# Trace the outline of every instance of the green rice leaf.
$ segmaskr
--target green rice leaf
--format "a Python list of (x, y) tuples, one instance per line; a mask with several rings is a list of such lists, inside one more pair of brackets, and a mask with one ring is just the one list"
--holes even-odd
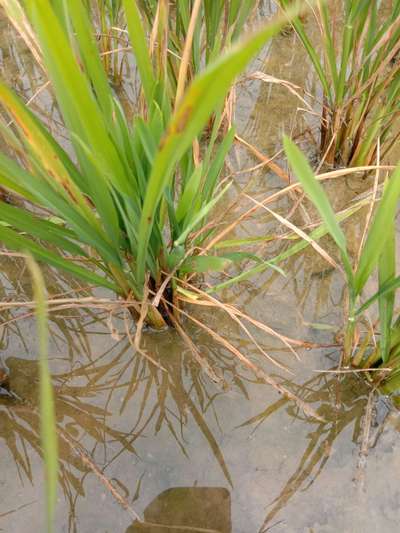
[(353, 275), (350, 260), (348, 255), (345, 235), (340, 227), (335, 214), (328, 198), (323, 188), (316, 178), (306, 158), (294, 143), (286, 135), (284, 138), (284, 146), (290, 165), (303, 187), (306, 193), (317, 209), (327, 229), (341, 251), (342, 259), (351, 287), (353, 284)]
[(379, 298), (394, 292), (398, 288), (400, 287), (400, 276), (391, 279), (382, 285), (378, 291), (371, 297), (361, 306), (356, 310), (355, 316), (359, 316), (363, 313)]
[[(270, 268), (275, 270), (284, 275), (284, 271), (277, 266), (277, 264), (292, 257), (300, 252), (310, 246), (310, 242), (301, 239), (294, 233), (290, 235), (290, 239), (300, 240), (284, 251), (269, 260), (256, 265), (236, 276), (211, 288), (208, 292), (216, 292), (232, 285), (236, 283), (247, 279)], [(364, 199), (353, 206), (338, 214), (338, 220), (340, 221), (345, 220), (365, 206), (367, 202)], [(324, 222), (322, 224), (312, 231), (309, 235), (312, 240), (319, 240), (329, 232)], [(235, 239), (232, 244), (236, 245)], [(227, 243), (231, 243), (233, 241), (226, 241)], [(267, 240), (272, 238), (267, 236)], [(241, 240), (239, 240), (238, 244), (241, 244)]]
[(373, 220), (369, 229), (367, 238), (364, 245), (355, 277), (355, 294), (359, 295), (363, 289), (369, 277), (376, 266), (385, 246), (390, 233), (389, 229), (395, 218), (399, 197), (400, 199), (400, 167), (397, 167), (387, 182), (381, 199), (375, 213)]
[(56, 419), (54, 395), (48, 363), (48, 310), (47, 306), (45, 285), (42, 274), (37, 264), (32, 257), (27, 256), (27, 264), (31, 274), (32, 280), (34, 299), (36, 303), (36, 315), (39, 349), (40, 402), (40, 419), (41, 441), (45, 466), (45, 484), (47, 507), (47, 531), (50, 533), (54, 531), (54, 520), (57, 498), (58, 473), (59, 469), (58, 462), (58, 435)]
[(70, 273), (79, 278), (98, 286), (102, 286), (113, 290), (118, 293), (119, 291), (115, 284), (91, 271), (79, 266), (67, 258), (64, 258), (53, 252), (44, 248), (38, 244), (12, 230), (11, 228), (0, 225), (0, 241), (4, 243), (9, 248), (23, 252), (28, 251), (37, 259), (45, 263)]
[(199, 190), (202, 174), (203, 169), (202, 165), (198, 165), (195, 169), (187, 181), (187, 182), (176, 209), (175, 215), (177, 222), (181, 222), (191, 210), (194, 200)]
[(87, 72), (99, 102), (101, 108), (107, 119), (107, 126), (113, 125), (112, 114), (112, 94), (108, 80), (102, 64), (94, 38), (93, 28), (89, 20), (88, 11), (81, 0), (68, 0), (65, 4), (73, 26), (75, 30), (73, 34), (79, 44), (79, 49)]
[(225, 194), (232, 184), (232, 182), (230, 182), (209, 202), (205, 205), (197, 212), (191, 218), (187, 225), (179, 236), (174, 242), (174, 246), (178, 246), (184, 243), (189, 234), (208, 214), (212, 209), (220, 200), (224, 194)]
[(231, 127), (229, 131), (228, 131), (220, 145), (219, 145), (208, 171), (203, 188), (202, 196), (205, 201), (209, 201), (215, 189), (216, 184), (219, 176), (223, 167), (227, 155), (232, 146), (234, 140), (235, 132), (235, 128)]
[(57, 224), (52, 223), (51, 221), (42, 219), (30, 213), (25, 209), (2, 203), (1, 208), (1, 220), (5, 222), (18, 230), (26, 233), (33, 237), (43, 240), (58, 247), (71, 254), (86, 257), (87, 255), (83, 249), (70, 239), (76, 239), (74, 233)]
[(27, 200), (34, 201), (34, 197), (23, 184), (29, 178), (29, 174), (14, 161), (0, 152), (0, 184), (10, 190), (20, 195)]
[[(239, 239), (227, 239), (219, 242), (215, 244), (214, 249), (226, 248), (237, 247), (261, 243), (274, 240), (275, 237), (272, 235), (266, 235), (264, 236), (250, 237)], [(294, 234), (294, 235), (290, 237), (288, 235), (287, 239), (292, 239), (296, 240), (300, 238), (300, 237)]]
[(229, 88), (237, 75), (242, 72), (248, 63), (269, 39), (278, 32), (287, 21), (285, 17), (271, 22), (239, 44), (231, 48), (228, 52), (206, 68), (204, 72), (196, 78), (188, 88), (172, 118), (165, 135), (161, 142), (152, 170), (147, 189), (139, 229), (139, 242), (137, 264), (137, 279), (139, 289), (144, 284), (147, 247), (152, 229), (157, 206), (170, 179), (176, 163), (183, 155), (203, 128), (212, 112), (220, 105)]
[[(317, 73), (328, 99), (332, 102), (332, 95), (330, 85), (330, 81), (321, 62), (320, 57), (318, 52), (311, 41), (308, 37), (302, 22), (298, 17), (291, 21), (298, 35), (307, 51)], [(291, 5), (291, 0), (281, 0), (282, 4), (284, 5), (285, 9), (289, 9), (290, 3)]]
[(148, 106), (150, 106), (152, 102), (155, 83), (153, 69), (148, 49), (148, 45), (146, 39), (141, 18), (140, 13), (135, 0), (123, 0), (123, 4), (125, 11), (130, 39), (133, 47), (143, 87), (144, 92)]
[(50, 181), (64, 190), (69, 192), (75, 196), (77, 201), (84, 204), (82, 195), (73, 180), (65, 165), (65, 153), (49, 135), (34, 115), (19, 97), (10, 89), (4, 83), (0, 81), (0, 101), (13, 117), (15, 122), (23, 133), (22, 137), (24, 141), (25, 147), (35, 158), (40, 165), (45, 169)]
[[(49, 77), (52, 82), (53, 88), (65, 122), (69, 130), (82, 140), (96, 156), (101, 164), (104, 176), (122, 192), (128, 195), (134, 193), (127, 176), (127, 170), (108, 132), (107, 123), (92, 90), (91, 81), (82, 70), (76, 58), (74, 51), (53, 10), (49, 0), (25, 0), (40, 43)], [(77, 146), (76, 151), (81, 160), (81, 165), (85, 167), (85, 157)]]
[[(380, 341), (380, 351), (383, 362), (386, 363), (389, 357), (390, 345), (390, 337), (393, 315), (395, 299), (395, 292), (391, 291), (384, 295), (380, 295), (379, 300)], [(379, 284), (380, 289), (388, 282), (396, 277), (396, 250), (395, 227), (395, 220), (393, 219), (387, 227), (388, 235), (387, 240), (379, 260), (378, 266)]]
[(236, 252), (225, 253), (219, 256), (229, 259), (233, 262), (240, 262), (244, 260), (250, 260), (254, 261), (259, 264), (263, 264), (264, 262), (261, 258), (256, 255), (249, 252), (244, 252), (240, 251)]

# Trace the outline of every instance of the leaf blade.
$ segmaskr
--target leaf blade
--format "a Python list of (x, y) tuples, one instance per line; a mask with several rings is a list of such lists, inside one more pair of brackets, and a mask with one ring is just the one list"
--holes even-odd
[(32, 279), (34, 298), (36, 305), (36, 316), (39, 348), (40, 404), (40, 426), (41, 440), (45, 465), (45, 479), (47, 507), (47, 529), (49, 533), (54, 532), (54, 520), (57, 498), (58, 470), (58, 449), (57, 430), (54, 395), (48, 363), (48, 309), (46, 299), (46, 293), (44, 280), (41, 272), (37, 264), (32, 257), (27, 256), (27, 263)]

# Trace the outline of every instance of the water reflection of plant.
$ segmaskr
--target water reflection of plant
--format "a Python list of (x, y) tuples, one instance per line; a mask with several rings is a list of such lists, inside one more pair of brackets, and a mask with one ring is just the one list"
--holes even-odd
[[(99, 388), (96, 384), (83, 386), (66, 385), (65, 375), (55, 374), (53, 379), (59, 439), (59, 453), (60, 475), (59, 480), (66, 499), (70, 504), (72, 513), (77, 496), (84, 496), (83, 479), (91, 471), (77, 454), (76, 447), (71, 446), (71, 442), (80, 442), (84, 437), (88, 438), (93, 449), (111, 439), (123, 449), (135, 454), (135, 449), (129, 441), (129, 435), (107, 425), (106, 418), (109, 413), (104, 409), (92, 404), (89, 400), (99, 393)], [(32, 456), (32, 450), (42, 457), (40, 441), (40, 418), (38, 404), (39, 372), (37, 363), (26, 359), (10, 357), (4, 360), (8, 371), (8, 383), (9, 395), (0, 395), (0, 437), (9, 451), (15, 463), (21, 482), (24, 474), (33, 485)]]
[(268, 406), (265, 410), (246, 421), (241, 426), (254, 426), (254, 431), (270, 417), (276, 411), (285, 407), (289, 416), (298, 420), (306, 420), (309, 425), (313, 423), (314, 429), (307, 434), (308, 443), (296, 469), (287, 481), (277, 497), (269, 504), (270, 509), (258, 533), (266, 532), (272, 521), (298, 491), (305, 491), (319, 476), (329, 460), (334, 443), (344, 430), (349, 427), (353, 427), (352, 439), (354, 443), (359, 443), (361, 433), (362, 421), (367, 401), (367, 394), (360, 394), (360, 389), (365, 388), (361, 379), (353, 375), (348, 375), (342, 379), (333, 373), (321, 373), (301, 385), (297, 384), (290, 380), (285, 380), (283, 384), (308, 403), (318, 407), (318, 411), (325, 421), (318, 421), (306, 419), (300, 411), (291, 405), (283, 398)]
[[(76, 451), (86, 450), (84, 457), (94, 457), (97, 449), (102, 446), (109, 448), (109, 443), (113, 442), (113, 451), (102, 468), (103, 473), (123, 454), (136, 454), (136, 442), (149, 432), (160, 433), (165, 427), (185, 457), (190, 457), (184, 428), (193, 422), (200, 430), (228, 482), (231, 483), (231, 477), (222, 452), (210, 424), (210, 411), (219, 427), (219, 421), (214, 402), (224, 390), (215, 386), (187, 353), (187, 347), (176, 332), (165, 333), (164, 339), (153, 354), (149, 338), (145, 337), (144, 346), (156, 364), (139, 354), (132, 354), (132, 345), (127, 339), (114, 343), (97, 357), (89, 357), (78, 365), (72, 363), (70, 371), (53, 373), (59, 442), (60, 470), (60, 484), (70, 508), (70, 531), (76, 531), (75, 510), (78, 500), (85, 495), (84, 481), (93, 471)], [(9, 375), (8, 384), (11, 396), (0, 395), (0, 437), (14, 459), (21, 481), (24, 475), (34, 484), (34, 473), (32, 467), (32, 451), (41, 456), (39, 425), (38, 394), (39, 377), (37, 363), (27, 359), (8, 357), (4, 362)], [(207, 348), (207, 356), (212, 364), (221, 368), (221, 374), (239, 390), (246, 395), (246, 383), (252, 378), (242, 375), (236, 358), (220, 349), (215, 354)], [(129, 430), (122, 431), (115, 429), (107, 420), (115, 409), (116, 395), (124, 397), (123, 403), (117, 402), (121, 414), (134, 409), (134, 419)], [(169, 347), (169, 357), (161, 356), (163, 349)], [(202, 343), (194, 330), (193, 335), (194, 342)]]
[(215, 385), (188, 353), (188, 348), (176, 332), (163, 333), (163, 340), (158, 339), (157, 347), (153, 350), (145, 338), (144, 349), (151, 359), (144, 357), (140, 354), (134, 354), (127, 358), (131, 346), (130, 342), (122, 342), (118, 353), (108, 362), (101, 363), (100, 358), (94, 363), (84, 365), (68, 374), (70, 380), (84, 376), (103, 387), (106, 394), (105, 409), (112, 403), (114, 393), (122, 394), (123, 400), (120, 406), (120, 415), (135, 405), (136, 418), (128, 433), (132, 444), (147, 431), (151, 430), (158, 434), (165, 426), (184, 455), (189, 456), (184, 432), (191, 418), (205, 438), (225, 477), (231, 484), (231, 478), (221, 450), (207, 420), (209, 410), (213, 413), (217, 426), (219, 426), (218, 414), (214, 407), (215, 400), (223, 393), (228, 381), (232, 381), (232, 386), (246, 394), (246, 382), (253, 379), (239, 370), (240, 365), (236, 358), (220, 348), (214, 354), (211, 347), (200, 346), (204, 341), (195, 330), (191, 332), (193, 340), (207, 356), (210, 366), (219, 367), (220, 382), (226, 385)]
[[(88, 337), (88, 327), (94, 322), (98, 323), (103, 321), (103, 317), (89, 308), (84, 310), (78, 307), (68, 309), (64, 309), (57, 312), (52, 312), (49, 317), (49, 329), (53, 342), (67, 352), (72, 362), (76, 353), (83, 353), (86, 357), (90, 356), (91, 349)], [(23, 302), (32, 292), (24, 259), (15, 254), (0, 251), (0, 263), (1, 267), (0, 282), (0, 301), (5, 304), (10, 301)], [(23, 319), (33, 316), (32, 309), (19, 308), (14, 309), (0, 304), (1, 331), (0, 338), (1, 348), (5, 349), (17, 338), (28, 353), (31, 347), (27, 345)], [(83, 297), (91, 294), (91, 289), (82, 285), (69, 277), (60, 273), (56, 273), (51, 269), (45, 268), (46, 281), (50, 297), (74, 296)]]
[[(65, 384), (65, 374), (55, 374), (53, 379), (56, 396), (57, 417), (59, 422), (63, 421), (65, 416), (69, 420), (68, 427), (73, 435), (78, 435), (80, 430), (85, 430), (96, 440), (102, 439), (102, 434), (111, 436), (120, 442), (126, 444), (123, 435), (106, 426), (100, 430), (99, 424), (103, 424), (108, 412), (91, 404), (87, 401), (99, 392), (97, 385), (77, 386)], [(2, 405), (8, 412), (10, 418), (20, 417), (31, 426), (30, 436), (36, 435), (36, 424), (38, 420), (38, 414), (36, 410), (38, 399), (38, 392), (37, 387), (39, 382), (37, 361), (13, 357), (8, 357), (5, 361), (9, 374), (9, 387), (12, 396), (9, 398), (5, 396), (2, 400)], [(27, 473), (28, 458), (26, 462), (18, 463)], [(67, 462), (67, 457), (62, 458)]]

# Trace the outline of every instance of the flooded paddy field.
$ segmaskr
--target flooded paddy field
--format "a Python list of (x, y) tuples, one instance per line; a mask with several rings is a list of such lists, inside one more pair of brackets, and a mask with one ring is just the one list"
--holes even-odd
[[(187, 322), (187, 333), (219, 377), (217, 384), (203, 371), (176, 330), (142, 332), (143, 349), (150, 358), (134, 351), (127, 332), (127, 318), (123, 313), (79, 307), (55, 310), (50, 316), (50, 366), (53, 380), (59, 436), (60, 472), (55, 532), (65, 533), (203, 532), (236, 533), (395, 533), (399, 526), (400, 415), (389, 399), (372, 390), (357, 372), (336, 373), (340, 359), (345, 291), (343, 277), (309, 247), (281, 264), (284, 275), (272, 269), (221, 291), (221, 300), (234, 305), (282, 335), (301, 341), (295, 355), (277, 338), (255, 329), (250, 332), (264, 352), (278, 361), (282, 368), (271, 363), (243, 330), (221, 309), (209, 307), (192, 310), (195, 317), (212, 328), (318, 413), (318, 420), (249, 371), (232, 353), (194, 323)], [(17, 533), (45, 531), (43, 472), (40, 432), (35, 318), (29, 310), (2, 311), (0, 337), (0, 381), (4, 371), (4, 386), (0, 395), (0, 532)], [(282, 132), (297, 134), (312, 158), (316, 123), (314, 117), (300, 110), (299, 98), (279, 85), (246, 78), (236, 88), (236, 117), (239, 136), (268, 157), (280, 152)], [(42, 73), (33, 65), (26, 49), (4, 18), (0, 20), (1, 41), (0, 72), (28, 100), (41, 88), (32, 108), (46, 116), (61, 140), (63, 129)], [(278, 35), (248, 70), (248, 75), (257, 70), (315, 92), (315, 82), (305, 53), (291, 33)], [(248, 196), (259, 199), (283, 187), (281, 179), (263, 167), (247, 172), (261, 161), (239, 141), (227, 160), (227, 167), (235, 176), (234, 189), (245, 188)], [(23, 259), (5, 254), (1, 257), (0, 290), (2, 301), (22, 300), (31, 294), (30, 278)], [(370, 186), (363, 178), (349, 177), (329, 185), (336, 209), (341, 209)], [(93, 292), (69, 278), (44, 269), (50, 296), (81, 294), (90, 298)], [(235, 229), (234, 238), (284, 234), (283, 229), (266, 214)], [(346, 222), (346, 232), (355, 251), (362, 235), (364, 212)], [(283, 238), (264, 245), (272, 257), (286, 246)], [(127, 108), (135, 90), (127, 78), (121, 89)], [(290, 210), (296, 199), (285, 196), (273, 208)], [(335, 254), (331, 241), (324, 239), (325, 248)], [(95, 296), (110, 297), (106, 291), (95, 290)]]

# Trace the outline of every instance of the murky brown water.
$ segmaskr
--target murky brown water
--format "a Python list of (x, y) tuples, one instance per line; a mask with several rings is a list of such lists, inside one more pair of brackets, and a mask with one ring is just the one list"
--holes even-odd
[[(227, 391), (211, 382), (190, 356), (186, 346), (174, 331), (144, 334), (144, 348), (168, 370), (166, 374), (133, 351), (126, 337), (122, 318), (77, 309), (57, 313), (51, 317), (51, 358), (60, 440), (61, 473), (56, 532), (103, 533), (218, 531), (222, 533), (260, 533), (397, 532), (399, 521), (400, 416), (388, 408), (383, 397), (376, 402), (369, 452), (364, 470), (357, 469), (363, 432), (362, 422), (369, 392), (363, 381), (352, 375), (337, 379), (334, 374), (315, 372), (337, 366), (339, 353), (336, 347), (299, 351), (300, 362), (277, 341), (254, 331), (263, 349), (291, 368), (292, 375), (262, 361), (259, 352), (228, 317), (209, 309), (196, 314), (318, 411), (325, 423), (308, 418), (296, 406), (250, 374), (238, 360), (199, 329), (188, 326), (192, 339), (229, 384)], [(7, 323), (0, 332), (0, 362), (8, 371), (15, 398), (0, 395), (0, 530), (9, 533), (44, 532), (43, 466), (40, 452), (35, 341), (35, 324), (31, 317), (13, 321), (13, 314), (2, 314)], [(308, 250), (284, 264), (286, 278), (270, 271), (222, 292), (223, 299), (239, 306), (242, 310), (288, 336), (326, 345), (335, 344), (335, 334), (341, 327), (343, 303), (343, 282), (314, 252)], [(281, 133), (312, 131), (316, 123), (297, 110), (298, 100), (282, 88), (251, 81), (239, 87), (237, 113), (240, 135), (269, 155), (280, 149)], [(313, 89), (314, 83), (303, 51), (291, 34), (277, 37), (268, 52), (251, 67)], [(44, 81), (39, 70), (34, 69), (25, 49), (2, 22), (1, 71), (28, 99)], [(19, 259), (1, 258), (1, 298), (22, 298), (31, 291), (29, 279)], [(151, 525), (142, 525), (123, 509), (73, 448), (70, 441), (80, 444), (138, 515)], [(259, 196), (283, 185), (278, 179), (263, 171), (255, 174), (248, 193)], [(238, 229), (238, 235), (262, 235), (280, 230), (265, 216)], [(247, 168), (257, 162), (239, 147), (229, 160), (233, 170)], [(50, 295), (60, 294), (71, 288), (71, 281), (46, 273)], [(57, 130), (57, 114), (45, 90), (37, 99), (37, 108), (45, 109)], [(338, 207), (346, 203), (349, 183), (334, 184)], [(350, 227), (355, 244), (361, 232), (358, 219)], [(237, 187), (245, 185), (249, 175), (237, 175)], [(358, 193), (365, 185), (354, 180), (349, 185)], [(288, 198), (279, 206), (288, 210), (293, 202)], [(280, 247), (275, 244), (266, 250), (273, 255)]]

